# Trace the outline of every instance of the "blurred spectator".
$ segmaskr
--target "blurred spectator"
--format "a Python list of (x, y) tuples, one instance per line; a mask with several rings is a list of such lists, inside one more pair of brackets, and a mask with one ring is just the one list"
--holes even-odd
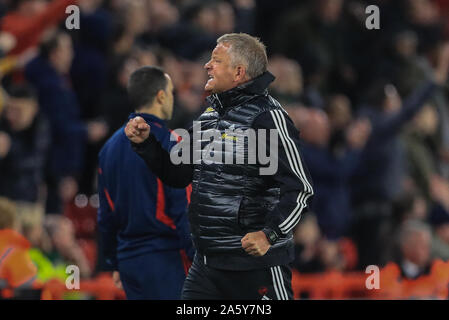
[(17, 41), (16, 39), (11, 33), (2, 31), (0, 33), (0, 58), (2, 57), (12, 49), (16, 46)]
[(329, 119), (330, 127), (331, 131), (331, 135), (329, 143), (329, 147), (334, 153), (339, 154), (341, 153), (340, 149), (345, 148), (347, 144), (346, 137), (346, 131), (352, 122), (353, 122), (352, 107), (350, 100), (346, 96), (337, 94), (338, 95), (331, 95), (328, 99), (327, 104), (325, 108), (326, 113)]
[(99, 108), (98, 103), (99, 97), (98, 92), (103, 91), (106, 85), (107, 77), (107, 52), (112, 34), (111, 17), (109, 13), (101, 8), (102, 0), (82, 0), (80, 7), (81, 9), (80, 22), (81, 28), (75, 35), (73, 43), (74, 56), (70, 71), (73, 87), (77, 95), (81, 109), (81, 114), (83, 119), (91, 119), (99, 116)]
[(431, 264), (431, 230), (428, 224), (418, 221), (411, 220), (404, 223), (400, 230), (400, 235), (399, 240), (401, 252), (401, 256), (399, 258), (399, 263), (402, 273), (405, 278), (414, 279), (425, 273), (429, 273)]
[(122, 126), (128, 117), (129, 113), (132, 111), (129, 102), (127, 91), (127, 83), (130, 75), (139, 67), (139, 63), (134, 56), (124, 56), (119, 60), (113, 68), (109, 83), (106, 89), (104, 90), (100, 100), (101, 115), (105, 120), (109, 128), (109, 132), (112, 133)]
[[(315, 196), (312, 202), (312, 210), (316, 212), (320, 229), (327, 238), (335, 240), (347, 235), (352, 219), (352, 211), (350, 195), (349, 180), (356, 169), (360, 160), (360, 151), (367, 141), (370, 131), (370, 123), (366, 120), (359, 120), (349, 126), (350, 118), (341, 123), (337, 122), (340, 120), (335, 114), (338, 104), (334, 104), (330, 107), (333, 123), (329, 123), (329, 118), (324, 112), (317, 110), (309, 110), (302, 117), (302, 122), (299, 126), (302, 131), (302, 137), (305, 143), (302, 150), (305, 161), (314, 180)], [(336, 152), (330, 148), (330, 142), (331, 134), (337, 134), (340, 129), (344, 132), (344, 145)], [(335, 131), (331, 133), (331, 126)]]
[(147, 9), (148, 9), (147, 13), (149, 14), (151, 24), (151, 28), (153, 32), (159, 32), (168, 26), (173, 25), (178, 21), (179, 17), (179, 11), (177, 7), (173, 5), (170, 1), (166, 0), (149, 0)]
[(256, 0), (233, 0), (232, 3), (234, 7), (235, 15), (235, 27), (233, 28), (235, 32), (242, 32), (250, 34), (254, 34), (255, 32), (256, 5)]
[[(315, 1), (310, 1), (305, 5), (297, 7), (296, 10), (290, 10), (285, 16), (274, 35), (276, 42), (276, 50), (290, 58), (296, 59), (302, 65), (304, 72), (306, 86), (311, 85), (318, 87), (322, 93), (329, 93), (336, 87), (340, 86), (345, 82), (354, 82), (354, 71), (346, 59), (350, 55), (346, 53), (349, 33), (345, 33), (345, 29), (342, 18), (343, 0), (319, 0)], [(286, 33), (295, 37), (295, 41), (291, 41), (290, 37), (285, 37)]]
[(412, 189), (400, 195), (392, 204), (392, 216), (380, 226), (379, 235), (380, 246), (382, 250), (380, 254), (380, 265), (384, 265), (391, 261), (396, 261), (398, 256), (400, 255), (400, 245), (399, 238), (400, 234), (399, 232), (401, 227), (408, 221), (414, 220), (423, 222), (427, 220), (429, 208), (425, 198), (421, 195), (416, 190)]
[(49, 2), (42, 0), (16, 0), (14, 6), (14, 10), (9, 12), (2, 19), (0, 29), (13, 35), (16, 39), (17, 43), (11, 53), (16, 54), (23, 52), (28, 48), (37, 46), (43, 33), (47, 28), (55, 26), (64, 18), (66, 17), (65, 10), (67, 6), (78, 3), (76, 0), (56, 0)]
[(44, 223), (45, 215), (44, 206), (40, 204), (25, 202), (16, 202), (17, 210), (17, 218), (20, 223), (22, 230), (23, 235), (29, 240), (33, 248), (39, 248), (48, 253), (51, 249), (51, 243), (50, 239), (48, 235), (44, 229)]
[(434, 106), (430, 104), (426, 104), (418, 114), (414, 118), (403, 137), (407, 159), (408, 167), (408, 171), (420, 192), (425, 195), (427, 199), (431, 198), (429, 185), (431, 181), (432, 176), (438, 174), (437, 159), (438, 155), (435, 151), (436, 144), (435, 140), (439, 122), (438, 115)]
[(30, 247), (30, 242), (19, 233), (20, 227), (17, 220), (17, 212), (14, 203), (3, 197), (0, 200), (0, 289), (9, 288), (17, 288), (30, 287), (35, 279), (37, 271), (35, 266), (32, 261), (28, 251)]
[[(77, 97), (81, 111), (81, 117), (84, 121), (99, 120), (101, 116), (100, 93), (104, 91), (107, 85), (108, 73), (107, 75), (108, 67), (107, 51), (109, 47), (112, 36), (112, 26), (111, 15), (101, 7), (104, 1), (102, 0), (81, 0), (80, 5), (81, 12), (80, 19), (81, 28), (75, 35), (73, 43), (74, 52), (74, 56), (70, 71), (70, 76), (72, 81), (73, 89)], [(85, 164), (83, 172), (79, 180), (79, 191), (83, 193), (90, 194), (94, 193), (94, 184), (96, 172), (96, 159), (104, 139), (100, 139), (87, 145), (84, 161)]]
[[(138, 37), (143, 37), (149, 28), (149, 23), (151, 23), (151, 17), (149, 20), (147, 15), (148, 9), (148, 5), (146, 1), (142, 0), (136, 1), (126, 1), (116, 12), (116, 23), (114, 32), (112, 36), (113, 43), (112, 44), (113, 52), (114, 56), (120, 56), (129, 54)], [(143, 40), (148, 44), (150, 44), (156, 40), (147, 35)]]
[[(170, 25), (166, 23), (165, 28), (158, 38), (159, 42), (162, 46), (167, 48), (180, 57), (192, 60), (199, 58), (204, 52), (212, 50), (216, 43), (217, 34), (215, 25), (218, 20), (214, 8), (214, 2), (196, 1), (186, 7), (180, 20)], [(156, 0), (155, 3), (159, 2)]]
[(315, 215), (310, 212), (302, 218), (302, 222), (297, 226), (294, 233), (295, 247), (295, 259), (293, 263), (294, 267), (300, 272), (306, 273), (322, 271), (318, 258), (318, 245), (321, 235)]
[(443, 34), (443, 25), (438, 8), (434, 2), (430, 0), (407, 0), (406, 3), (407, 22), (413, 30), (417, 33), (419, 40), (419, 50), (422, 52), (426, 50), (430, 46), (441, 38)]
[(276, 78), (276, 81), (273, 82), (270, 88), (272, 93), (281, 104), (286, 105), (299, 102), (302, 98), (303, 90), (303, 84), (302, 71), (300, 65), (296, 61), (280, 56), (276, 56), (269, 59), (269, 69)]
[(80, 275), (83, 277), (90, 277), (91, 271), (85, 255), (74, 237), (74, 230), (71, 221), (65, 217), (58, 215), (44, 215), (44, 208), (39, 205), (24, 203), (19, 203), (18, 208), (19, 218), (21, 222), (23, 233), (31, 243), (30, 255), (34, 263), (37, 267), (37, 278), (44, 282), (56, 277), (64, 282), (67, 276), (65, 272), (67, 265), (74, 264), (80, 268)]
[(337, 240), (330, 240), (321, 235), (314, 213), (310, 213), (303, 218), (302, 223), (298, 225), (294, 233), (295, 241), (295, 260), (293, 263), (294, 267), (301, 273), (313, 273), (331, 271), (346, 271), (351, 270), (357, 265), (357, 255), (355, 246), (350, 239), (344, 238)]
[(379, 230), (391, 214), (391, 202), (402, 189), (405, 168), (403, 150), (399, 137), (399, 133), (404, 127), (424, 105), (427, 100), (432, 97), (438, 85), (444, 84), (447, 79), (449, 67), (449, 46), (447, 46), (434, 72), (434, 80), (429, 80), (418, 88), (402, 104), (402, 99), (393, 85), (384, 82), (380, 82), (372, 87), (370, 95), (371, 99), (369, 106), (360, 109), (360, 115), (368, 117), (372, 125), (372, 133), (363, 151), (361, 160), (353, 180), (353, 195), (357, 213), (354, 227), (356, 240), (359, 246), (360, 267), (363, 268), (371, 264), (379, 264), (379, 255), (381, 251), (379, 244)]
[(205, 64), (198, 62), (192, 62), (184, 61), (181, 63), (182, 71), (182, 81), (176, 91), (173, 117), (168, 123), (169, 128), (184, 128), (188, 129), (192, 126), (192, 122), (202, 113), (205, 100), (203, 85), (207, 81), (203, 66)]
[(227, 2), (221, 1), (216, 3), (215, 10), (215, 18), (214, 20), (216, 25), (215, 32), (218, 35), (222, 34), (231, 33), (235, 30), (235, 15), (233, 7)]
[(57, 32), (52, 34), (41, 44), (39, 56), (32, 60), (26, 67), (25, 73), (28, 80), (37, 88), (41, 110), (49, 120), (52, 134), (52, 142), (49, 159), (49, 164), (47, 180), (48, 193), (47, 200), (47, 213), (61, 213), (61, 200), (71, 200), (75, 194), (78, 188), (76, 179), (80, 174), (83, 168), (83, 163), (86, 141), (97, 142), (104, 138), (107, 132), (106, 126), (101, 122), (92, 121), (86, 125), (80, 118), (80, 109), (77, 98), (70, 85), (70, 81), (67, 77), (73, 58), (73, 51), (71, 38), (63, 32)]
[(50, 141), (50, 134), (47, 121), (40, 115), (38, 115), (39, 108), (37, 99), (37, 95), (31, 87), (22, 85), (23, 86), (15, 86), (9, 89), (9, 99), (3, 116), (0, 120), (0, 172), (2, 172), (2, 177), (0, 181), (0, 194), (11, 199), (23, 201), (35, 202), (42, 198), (42, 190), (44, 179), (44, 172), (46, 157)]
[(399, 93), (402, 95), (409, 95), (418, 84), (426, 77), (422, 65), (424, 59), (418, 55), (417, 47), (419, 42), (416, 33), (410, 30), (399, 30), (395, 34), (390, 41), (388, 54), (384, 56), (379, 68), (378, 72), (380, 76), (390, 79), (397, 85)]
[(50, 237), (52, 246), (52, 250), (48, 254), (51, 261), (56, 264), (62, 264), (67, 265), (72, 264), (79, 267), (81, 277), (89, 277), (93, 271), (90, 268), (89, 263), (84, 253), (75, 238), (75, 231), (72, 222), (66, 217), (59, 215), (47, 215), (45, 218), (44, 226)]

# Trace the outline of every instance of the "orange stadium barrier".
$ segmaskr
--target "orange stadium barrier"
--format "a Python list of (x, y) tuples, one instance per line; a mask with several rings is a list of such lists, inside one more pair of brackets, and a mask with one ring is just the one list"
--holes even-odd
[[(327, 299), (449, 299), (449, 261), (434, 260), (428, 274), (423, 275), (416, 279), (409, 279), (403, 278), (399, 266), (394, 263), (390, 263), (380, 270), (379, 289), (367, 289), (365, 283), (370, 274), (359, 272), (346, 272), (330, 271), (325, 273), (309, 274), (301, 274), (293, 269), (292, 276), (292, 286), (295, 299), (312, 299), (316, 300)], [(68, 290), (64, 282), (57, 279), (53, 279), (43, 284), (37, 283), (33, 284), (33, 289), (41, 289), (41, 300), (81, 299), (112, 300), (126, 299), (124, 291), (116, 288), (110, 273), (101, 273), (94, 279), (80, 281), (80, 290)], [(13, 290), (5, 289), (1, 291), (3, 298), (14, 298)]]
[(367, 275), (360, 273), (343, 273), (335, 271), (331, 271), (326, 273), (314, 274), (301, 274), (297, 271), (293, 271), (292, 276), (292, 285), (295, 299), (307, 298), (308, 299), (341, 299), (354, 298), (361, 294), (363, 297), (363, 291), (365, 291), (365, 282)]
[(394, 263), (390, 263), (380, 270), (380, 289), (367, 289), (365, 282), (369, 275), (361, 272), (344, 273), (335, 271), (332, 271), (320, 274), (301, 274), (297, 271), (293, 271), (292, 276), (292, 285), (295, 299), (301, 299), (305, 298), (310, 299), (449, 299), (449, 262), (444, 262), (440, 260), (435, 260), (432, 264), (429, 274), (423, 275), (416, 279), (407, 279), (402, 277), (400, 267)]
[(59, 300), (63, 299), (65, 294), (70, 293), (76, 293), (90, 296), (92, 299), (101, 300), (122, 300), (126, 298), (124, 291), (116, 288), (113, 281), (110, 273), (103, 273), (94, 278), (96, 279), (80, 281), (80, 290), (71, 290), (67, 289), (65, 283), (57, 279), (53, 279), (45, 283), (42, 287), (41, 300)]

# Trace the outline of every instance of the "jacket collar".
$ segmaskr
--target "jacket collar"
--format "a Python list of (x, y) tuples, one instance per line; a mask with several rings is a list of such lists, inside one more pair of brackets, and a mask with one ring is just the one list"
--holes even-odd
[(261, 75), (249, 81), (244, 83), (239, 86), (232, 88), (226, 91), (208, 96), (206, 99), (209, 104), (214, 106), (219, 112), (230, 107), (236, 106), (249, 99), (257, 95), (264, 95), (268, 93), (267, 89), (271, 82), (273, 82), (275, 78), (268, 70)]

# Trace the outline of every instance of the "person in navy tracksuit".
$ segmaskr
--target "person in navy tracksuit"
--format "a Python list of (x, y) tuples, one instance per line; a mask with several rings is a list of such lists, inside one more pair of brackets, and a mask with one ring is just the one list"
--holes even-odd
[[(102, 242), (102, 246), (107, 263), (114, 271), (113, 275), (118, 285), (122, 284), (128, 299), (179, 299), (187, 272), (194, 254), (187, 217), (187, 209), (191, 188), (177, 189), (166, 186), (153, 174), (143, 160), (134, 152), (122, 126), (106, 143), (99, 154), (99, 164), (98, 187), (100, 202), (98, 221)], [(131, 75), (128, 85), (128, 92), (131, 103), (136, 112), (130, 115), (130, 119), (139, 116), (145, 119), (165, 149), (169, 151), (176, 142), (163, 120), (171, 118), (173, 107), (173, 87), (170, 77), (157, 67), (142, 67)]]

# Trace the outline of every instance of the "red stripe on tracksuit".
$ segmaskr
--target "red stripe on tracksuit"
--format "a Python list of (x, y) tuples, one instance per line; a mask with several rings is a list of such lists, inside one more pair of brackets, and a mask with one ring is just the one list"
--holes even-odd
[(192, 189), (192, 185), (190, 184), (185, 188), (186, 190), (186, 196), (188, 204), (189, 205), (190, 205), (191, 197)]
[(181, 249), (180, 251), (181, 259), (182, 261), (185, 274), (187, 275), (191, 266), (192, 262), (191, 261), (187, 256), (187, 255), (184, 249)]
[[(162, 182), (158, 177), (157, 179), (158, 188), (157, 191), (156, 218), (158, 220), (165, 224), (171, 228), (176, 230), (176, 227), (172, 219), (166, 215), (165, 210), (165, 196)], [(184, 249), (179, 250), (185, 274), (187, 275), (189, 270), (192, 263), (188, 257)], [(190, 205), (190, 196), (192, 188), (190, 184), (186, 189), (187, 200)]]
[(105, 188), (104, 187), (104, 192), (107, 199), (108, 203), (110, 207), (113, 212), (115, 211), (115, 207), (114, 203), (111, 198), (107, 189)]
[(156, 219), (173, 229), (177, 229), (172, 219), (166, 215), (165, 210), (165, 195), (162, 181), (158, 178), (157, 179), (157, 194), (156, 215)]
[[(115, 205), (111, 198), (109, 193), (107, 189), (108, 188), (104, 188), (104, 192), (108, 202), (110, 208), (114, 213), (115, 209)], [(98, 173), (101, 174), (103, 174), (102, 168), (100, 166), (98, 169)]]

